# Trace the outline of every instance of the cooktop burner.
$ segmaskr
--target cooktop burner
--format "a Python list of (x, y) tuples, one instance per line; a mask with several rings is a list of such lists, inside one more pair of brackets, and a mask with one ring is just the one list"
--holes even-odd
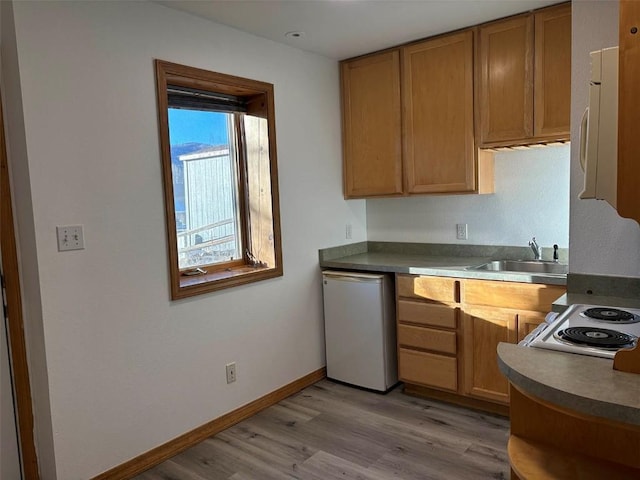
[(632, 347), (635, 343), (638, 337), (625, 333), (612, 330), (593, 327), (569, 327), (553, 333), (558, 340), (568, 343), (591, 347), (595, 347), (605, 349), (613, 349), (617, 350), (621, 348)]
[(632, 313), (621, 309), (606, 307), (587, 308), (581, 313), (585, 316), (596, 320), (615, 323), (635, 323), (640, 321), (640, 318)]
[(527, 345), (533, 347), (611, 359), (615, 357), (617, 351), (623, 348), (630, 348), (640, 343), (640, 308), (630, 308), (625, 305), (619, 306), (613, 306), (586, 304), (573, 304), (561, 313), (551, 316), (531, 333), (531, 337), (522, 341)]

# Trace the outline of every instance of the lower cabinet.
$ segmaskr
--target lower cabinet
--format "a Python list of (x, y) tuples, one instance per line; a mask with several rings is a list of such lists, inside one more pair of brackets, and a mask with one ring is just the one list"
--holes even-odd
[(499, 342), (517, 343), (517, 313), (493, 308), (466, 308), (463, 317), (464, 355), (464, 393), (472, 396), (503, 403), (508, 403), (509, 397), (509, 383), (499, 370), (496, 351)]
[(518, 333), (517, 341), (520, 342), (529, 334), (539, 325), (545, 321), (546, 313), (532, 312), (520, 312), (518, 315), (518, 326), (517, 335)]
[(517, 343), (544, 321), (546, 314), (551, 310), (552, 302), (567, 290), (562, 286), (509, 282), (408, 275), (397, 275), (396, 280), (399, 378), (406, 384), (438, 390), (474, 401), (485, 401), (500, 405), (509, 405), (509, 383), (499, 370), (497, 360), (497, 347), (500, 342)]
[(517, 343), (541, 323), (551, 308), (553, 301), (561, 296), (567, 290), (564, 286), (468, 279), (464, 280), (462, 290), (464, 352), (464, 369), (463, 390), (465, 394), (473, 397), (505, 404), (509, 403), (509, 383), (499, 370), (497, 362), (497, 347), (499, 342)]
[(399, 378), (406, 383), (458, 393), (458, 377), (459, 363), (458, 359), (459, 345), (459, 302), (460, 282), (456, 278), (424, 277), (405, 275), (399, 275), (396, 282), (397, 302), (397, 325)]
[(456, 357), (447, 356), (403, 348), (399, 348), (398, 353), (398, 362), (401, 379), (406, 382), (458, 392), (457, 374), (458, 364)]
[(545, 319), (545, 314), (536, 312), (521, 312), (493, 307), (472, 307), (466, 306), (463, 316), (464, 360), (464, 393), (468, 395), (505, 404), (509, 404), (509, 385), (507, 380), (501, 373), (498, 366), (496, 352), (497, 347), (500, 342), (517, 343), (523, 339)]

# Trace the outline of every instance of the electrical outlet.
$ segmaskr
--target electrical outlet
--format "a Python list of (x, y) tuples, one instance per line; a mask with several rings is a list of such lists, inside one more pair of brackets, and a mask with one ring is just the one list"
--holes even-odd
[(58, 246), (58, 251), (81, 250), (85, 248), (84, 246), (83, 225), (76, 225), (72, 226), (56, 226)]
[(456, 224), (456, 238), (462, 240), (467, 240), (468, 238), (468, 231), (467, 224), (461, 224), (463, 223), (459, 224)]
[(352, 239), (352, 225), (349, 223), (347, 223), (345, 229), (345, 233), (346, 239)]
[(236, 364), (237, 363), (233, 362), (226, 365), (226, 375), (227, 385), (236, 381)]

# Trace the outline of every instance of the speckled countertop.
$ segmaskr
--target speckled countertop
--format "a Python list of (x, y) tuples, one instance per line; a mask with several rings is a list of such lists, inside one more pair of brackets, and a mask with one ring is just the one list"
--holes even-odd
[(525, 392), (553, 404), (584, 414), (633, 425), (640, 426), (640, 374), (629, 373), (613, 370), (613, 360), (569, 353), (550, 351), (504, 343), (498, 345), (498, 361), (500, 369), (510, 382)]
[(582, 304), (608, 306), (623, 308), (633, 308), (640, 309), (640, 278), (630, 277), (623, 277), (570, 273), (567, 278), (567, 293), (555, 301), (552, 309), (557, 312), (562, 312), (569, 306), (575, 304)]
[(580, 304), (604, 306), (608, 306), (622, 308), (629, 308), (640, 309), (640, 298), (631, 298), (618, 296), (585, 294), (575, 293), (566, 293), (557, 299), (552, 306), (553, 311), (558, 312), (562, 312), (572, 305), (576, 304)]
[(523, 258), (529, 252), (518, 247), (505, 247), (453, 246), (432, 245), (420, 248), (410, 248), (403, 244), (405, 248), (394, 248), (396, 245), (369, 242), (368, 247), (358, 248), (356, 244), (343, 251), (335, 249), (327, 255), (325, 250), (320, 252), (320, 267), (325, 268), (365, 271), (399, 273), (466, 278), (560, 285), (566, 285), (566, 275), (516, 272), (469, 270), (468, 268), (486, 263), (494, 259)]

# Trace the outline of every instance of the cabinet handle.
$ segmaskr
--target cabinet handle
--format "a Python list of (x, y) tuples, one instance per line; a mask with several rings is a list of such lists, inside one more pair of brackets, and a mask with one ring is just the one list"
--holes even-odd
[(581, 167), (584, 173), (586, 170), (586, 165), (585, 167), (586, 159), (586, 143), (587, 139), (586, 137), (588, 120), (588, 116), (589, 108), (586, 108), (581, 120), (580, 131), (580, 155), (579, 153)]

